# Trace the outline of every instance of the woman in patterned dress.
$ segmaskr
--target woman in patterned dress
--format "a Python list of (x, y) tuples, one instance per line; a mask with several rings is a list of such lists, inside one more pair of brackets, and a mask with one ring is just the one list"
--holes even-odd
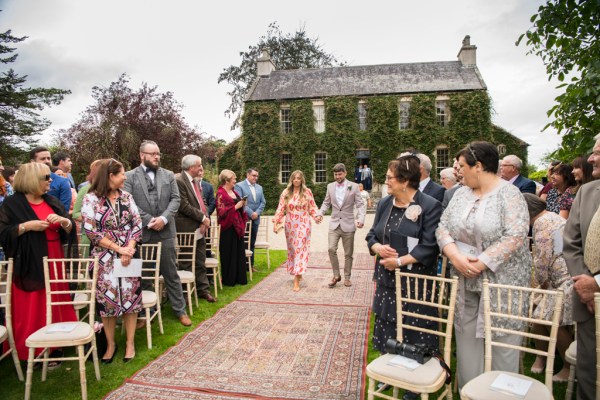
[(136, 244), (141, 240), (142, 224), (138, 209), (131, 195), (122, 190), (125, 180), (123, 164), (113, 159), (105, 159), (100, 162), (95, 179), (91, 184), (88, 194), (84, 197), (82, 209), (83, 228), (91, 243), (91, 255), (99, 258), (97, 293), (96, 297), (99, 312), (102, 319), (107, 342), (107, 349), (101, 361), (105, 364), (111, 363), (117, 350), (114, 336), (117, 317), (123, 317), (126, 334), (126, 348), (124, 362), (130, 361), (135, 355), (135, 346), (134, 342), (137, 316), (142, 307), (142, 296), (141, 279), (137, 277), (118, 278), (113, 276), (113, 263), (115, 257), (119, 258), (123, 266), (128, 266), (135, 252)]
[[(532, 261), (528, 246), (529, 217), (525, 200), (517, 187), (497, 176), (499, 160), (497, 146), (487, 142), (472, 142), (457, 153), (464, 186), (456, 191), (441, 218), (436, 234), (439, 246), (452, 264), (452, 274), (459, 277), (454, 325), (457, 354), (457, 367), (458, 385), (461, 389), (469, 381), (482, 373), (484, 369), (484, 344), (482, 288), (484, 278), (494, 283), (528, 287), (530, 283)], [(519, 351), (510, 349), (493, 349), (492, 369), (519, 373)], [(521, 344), (521, 335), (493, 334), (496, 340), (511, 344)], [(517, 321), (503, 321), (501, 326), (513, 329), (525, 329), (524, 323)], [(517, 299), (513, 299), (511, 306), (513, 310), (518, 310)], [(494, 295), (491, 306), (496, 307)]]
[[(568, 380), (570, 364), (566, 362), (564, 356), (566, 351), (573, 340), (573, 321), (572, 317), (573, 287), (574, 283), (568, 270), (562, 254), (563, 240), (563, 232), (566, 220), (554, 213), (547, 211), (545, 202), (534, 195), (525, 192), (524, 196), (529, 210), (530, 222), (533, 228), (533, 237), (534, 245), (533, 249), (534, 279), (541, 288), (551, 290), (562, 290), (564, 294), (563, 302), (562, 315), (557, 337), (557, 348), (563, 360), (563, 369), (553, 376), (553, 381), (563, 382)], [(541, 373), (544, 369), (546, 362), (545, 357), (538, 356), (531, 368), (532, 373)], [(544, 315), (545, 319), (551, 320), (554, 307), (553, 300), (545, 304)], [(549, 327), (541, 325), (534, 325), (534, 333), (549, 335)], [(536, 341), (536, 346), (539, 350), (546, 351), (547, 341)], [(533, 316), (540, 317), (541, 310), (536, 309)]]
[(281, 194), (278, 207), (273, 220), (274, 226), (274, 232), (277, 233), (284, 225), (288, 252), (288, 257), (286, 263), (287, 272), (294, 276), (294, 285), (293, 290), (296, 292), (300, 290), (300, 281), (307, 268), (311, 234), (311, 223), (310, 218), (312, 218), (318, 223), (316, 216), (318, 209), (315, 203), (313, 195), (310, 189), (306, 187), (305, 178), (302, 171), (296, 170), (291, 174), (287, 188)]
[(573, 193), (573, 189), (576, 184), (575, 178), (572, 173), (572, 169), (571, 165), (564, 164), (560, 164), (553, 168), (551, 178), (552, 188), (548, 193), (546, 200), (547, 206), (547, 210), (559, 214), (564, 218), (567, 219), (569, 214), (572, 202), (575, 196)]

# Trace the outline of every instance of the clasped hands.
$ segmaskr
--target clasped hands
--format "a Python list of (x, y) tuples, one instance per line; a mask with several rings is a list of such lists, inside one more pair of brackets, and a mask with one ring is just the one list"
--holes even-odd
[(70, 222), (70, 220), (64, 217), (62, 217), (56, 214), (49, 214), (45, 220), (33, 220), (27, 221), (27, 229), (31, 231), (43, 231), (48, 228), (50, 224), (59, 223), (62, 227), (62, 225)]
[(466, 278), (471, 279), (478, 277), (486, 268), (485, 264), (476, 257), (465, 256), (461, 254), (457, 254), (449, 260), (454, 268), (457, 271)]
[(161, 231), (165, 226), (165, 224), (163, 218), (159, 217), (153, 217), (147, 226), (148, 229), (151, 229), (157, 231)]
[(120, 256), (121, 263), (124, 267), (129, 265), (132, 258), (135, 253), (135, 248), (128, 246), (123, 247), (119, 246), (116, 251)]
[(380, 244), (377, 248), (377, 252), (380, 258), (380, 264), (385, 268), (390, 271), (394, 271), (397, 267), (397, 260), (399, 256), (396, 250), (390, 246), (386, 244)]

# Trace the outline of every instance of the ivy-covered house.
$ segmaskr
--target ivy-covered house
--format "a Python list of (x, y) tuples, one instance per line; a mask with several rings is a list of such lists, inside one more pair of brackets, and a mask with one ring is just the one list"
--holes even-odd
[(527, 144), (491, 122), (491, 101), (484, 81), (476, 64), (476, 48), (466, 35), (456, 61), (339, 67), (277, 71), (265, 52), (257, 61), (257, 79), (249, 90), (245, 101), (241, 136), (229, 145), (219, 162), (219, 167), (233, 169), (241, 180), (247, 167), (256, 166), (260, 171), (260, 183), (264, 187), (269, 209), (276, 207), (279, 195), (287, 183), (291, 172), (298, 169), (303, 171), (318, 203), (323, 199), (327, 183), (333, 180), (332, 166), (341, 161), (348, 167), (348, 179), (353, 179), (355, 166), (369, 164), (374, 174), (374, 191), (384, 179), (388, 162), (404, 151), (416, 151), (429, 155), (433, 162), (432, 178), (437, 180), (440, 169), (452, 166), (454, 155), (471, 140), (486, 140), (497, 144), (500, 154), (515, 154), (527, 161)]

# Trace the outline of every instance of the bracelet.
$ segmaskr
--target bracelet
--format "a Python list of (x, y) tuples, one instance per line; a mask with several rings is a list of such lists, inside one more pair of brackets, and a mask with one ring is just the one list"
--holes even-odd
[(23, 223), (19, 225), (19, 229), (20, 233), (24, 234), (26, 231), (25, 223)]
[(402, 267), (402, 264), (401, 257), (398, 257), (397, 260), (397, 267)]
[(70, 220), (67, 220), (68, 223), (66, 227), (62, 225), (62, 223), (60, 224), (63, 229), (68, 229), (71, 225), (72, 224)]

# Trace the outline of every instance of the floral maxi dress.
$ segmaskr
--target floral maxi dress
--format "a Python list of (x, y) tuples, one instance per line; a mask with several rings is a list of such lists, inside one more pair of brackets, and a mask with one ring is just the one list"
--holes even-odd
[(314, 219), (318, 210), (311, 190), (307, 188), (302, 199), (300, 198), (299, 194), (294, 194), (286, 205), (285, 198), (287, 189), (281, 194), (279, 204), (273, 220), (274, 226), (280, 225), (285, 216), (285, 226), (284, 224), (288, 253), (288, 257), (285, 263), (288, 272), (293, 275), (301, 275), (305, 273), (307, 269), (311, 234), (311, 224), (310, 217)]

